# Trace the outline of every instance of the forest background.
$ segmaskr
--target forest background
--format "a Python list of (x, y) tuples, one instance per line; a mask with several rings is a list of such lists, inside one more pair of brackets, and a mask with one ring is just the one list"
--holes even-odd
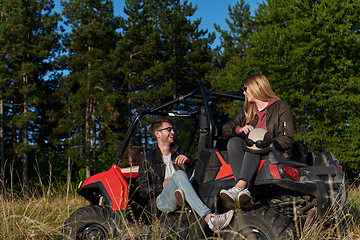
[[(115, 16), (112, 0), (69, 0), (61, 3), (63, 10), (59, 13), (54, 11), (54, 0), (1, 0), (0, 5), (0, 144), (1, 190), (19, 190), (26, 198), (30, 188), (38, 186), (41, 181), (52, 181), (52, 188), (59, 188), (109, 168), (135, 113), (158, 105), (196, 88), (197, 80), (203, 80), (208, 88), (218, 91), (233, 92), (243, 89), (242, 80), (248, 76), (260, 72), (268, 77), (276, 94), (292, 107), (296, 126), (295, 139), (301, 143), (306, 151), (331, 151), (345, 168), (351, 178), (359, 172), (360, 134), (360, 74), (360, 0), (269, 0), (258, 5), (251, 15), (249, 4), (242, 0), (229, 8), (228, 31), (215, 24), (215, 28), (220, 37), (220, 46), (211, 49), (216, 34), (199, 28), (201, 19), (190, 20), (197, 8), (185, 0), (125, 0), (124, 17)], [(229, 106), (225, 109), (231, 118), (239, 106)]]

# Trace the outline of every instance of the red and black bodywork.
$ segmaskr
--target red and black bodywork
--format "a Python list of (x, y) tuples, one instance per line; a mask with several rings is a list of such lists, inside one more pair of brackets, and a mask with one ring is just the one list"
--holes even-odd
[(104, 172), (95, 175), (80, 182), (79, 187), (78, 185), (77, 193), (85, 198), (93, 205), (103, 205), (105, 200), (107, 205), (111, 206), (114, 211), (123, 210), (128, 209), (129, 187), (129, 178), (136, 178), (138, 175), (138, 166), (123, 168), (113, 164), (111, 168)]

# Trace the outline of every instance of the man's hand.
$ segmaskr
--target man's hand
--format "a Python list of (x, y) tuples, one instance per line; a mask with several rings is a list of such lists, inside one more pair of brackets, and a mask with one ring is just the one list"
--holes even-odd
[(180, 156), (177, 156), (175, 160), (175, 164), (179, 165), (183, 165), (184, 163), (188, 163), (190, 160), (187, 156), (183, 155), (178, 155)]
[(170, 179), (172, 177), (168, 177), (164, 180), (163, 185), (164, 188), (165, 186)]

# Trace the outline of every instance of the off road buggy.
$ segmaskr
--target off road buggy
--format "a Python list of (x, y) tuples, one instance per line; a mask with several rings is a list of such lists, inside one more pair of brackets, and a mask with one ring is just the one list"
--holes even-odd
[[(223, 93), (207, 90), (200, 80), (197, 89), (158, 107), (140, 112), (135, 116), (123, 141), (114, 163), (109, 170), (95, 175), (82, 181), (76, 192), (89, 201), (89, 205), (74, 211), (64, 225), (63, 232), (65, 238), (78, 239), (105, 239), (118, 236), (122, 239), (131, 238), (163, 238), (169, 237), (181, 239), (202, 239), (214, 236), (226, 239), (297, 239), (314, 218), (321, 218), (334, 204), (340, 208), (344, 205), (346, 198), (345, 179), (340, 165), (330, 152), (312, 153), (304, 154), (300, 148), (291, 160), (285, 159), (281, 153), (275, 150), (263, 157), (249, 188), (256, 205), (250, 209), (238, 209), (229, 226), (218, 234), (214, 234), (198, 216), (188, 207), (173, 213), (153, 216), (148, 206), (148, 200), (138, 196), (136, 180), (139, 160), (147, 151), (156, 145), (147, 128), (154, 118), (164, 116), (174, 119), (177, 130), (176, 142), (187, 150), (196, 160), (193, 184), (203, 202), (216, 213), (222, 213), (230, 209), (237, 209), (232, 204), (219, 198), (219, 190), (231, 188), (235, 183), (227, 158), (226, 144), (228, 140), (221, 136), (221, 124), (227, 121), (218, 106), (239, 105), (245, 96), (238, 93)], [(157, 223), (161, 223), (161, 231), (153, 232), (151, 226)]]

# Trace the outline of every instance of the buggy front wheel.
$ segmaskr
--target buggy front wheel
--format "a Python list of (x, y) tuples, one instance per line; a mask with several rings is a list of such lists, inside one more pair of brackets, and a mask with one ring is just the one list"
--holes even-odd
[(74, 212), (70, 216), (66, 221), (63, 228), (63, 235), (64, 239), (85, 240), (104, 240), (109, 238), (109, 233), (113, 232), (112, 227), (110, 215), (110, 208), (98, 206), (99, 205), (90, 205), (79, 209)]

